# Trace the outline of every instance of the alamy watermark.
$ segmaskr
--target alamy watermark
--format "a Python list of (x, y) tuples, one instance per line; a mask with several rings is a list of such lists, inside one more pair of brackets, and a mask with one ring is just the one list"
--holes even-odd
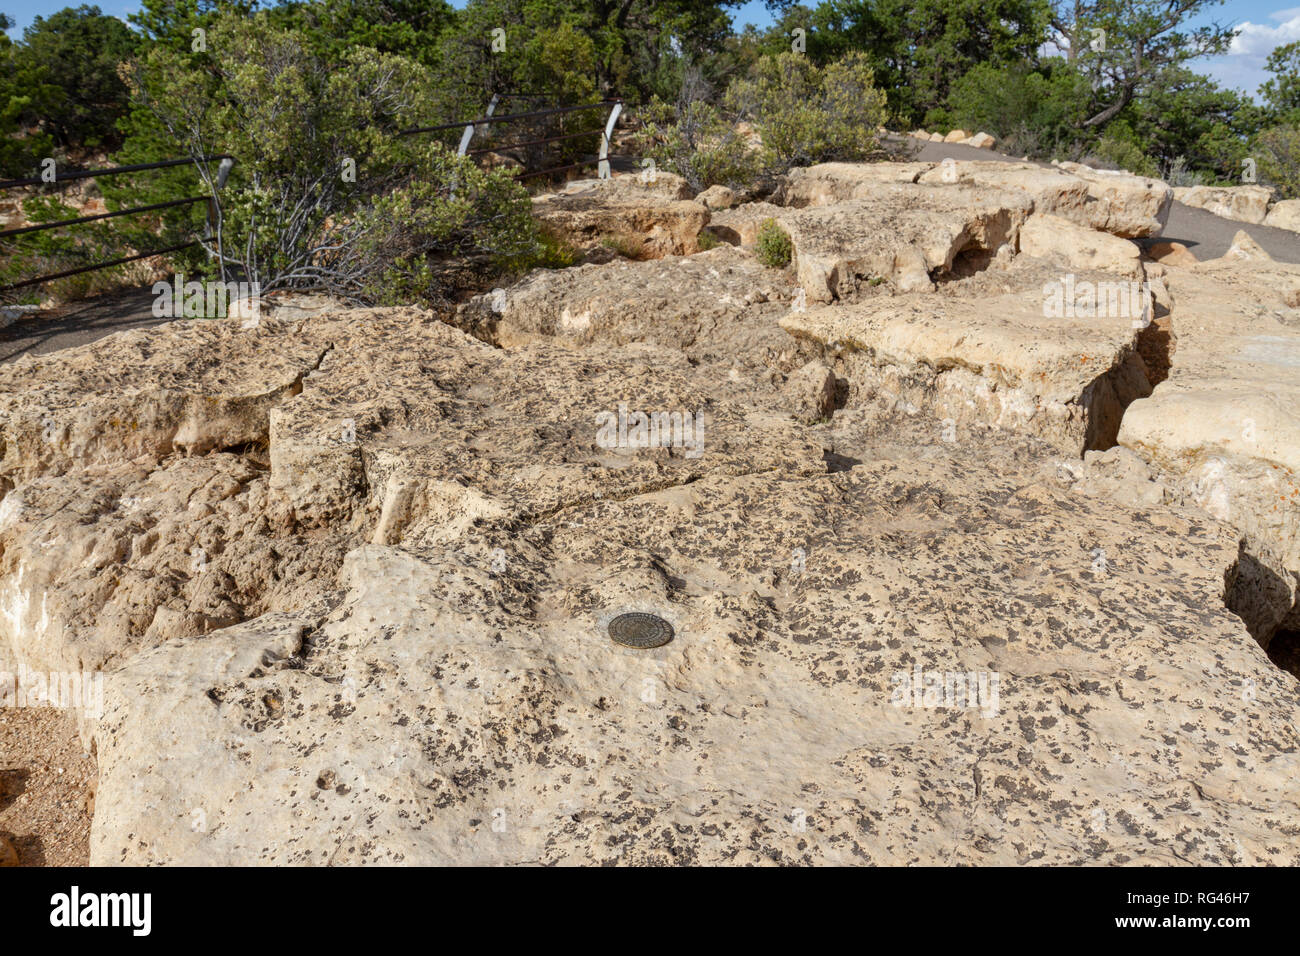
[(598, 427), (596, 441), (600, 448), (683, 448), (687, 458), (698, 458), (703, 452), (704, 413), (702, 409), (693, 414), (683, 411), (629, 412), (627, 402), (620, 402), (617, 412), (601, 411), (596, 413), (595, 423)]
[(256, 321), (260, 318), (260, 283), (185, 280), (184, 275), (178, 272), (172, 281), (156, 281), (151, 288), (154, 298), (152, 313), (157, 318), (211, 318), (228, 317)]
[(979, 671), (957, 672), (926, 670), (917, 665), (911, 672), (903, 671), (895, 672), (890, 679), (894, 686), (890, 702), (896, 707), (963, 709), (979, 709), (985, 717), (995, 716), (999, 708), (999, 692), (1000, 676), (998, 672)]
[(17, 673), (0, 670), (0, 707), (45, 707), (85, 711), (90, 717), (102, 716), (104, 696), (102, 672), (94, 671), (63, 672), (59, 671), (42, 672), (29, 670), (21, 664)]
[(1134, 328), (1146, 328), (1151, 322), (1150, 289), (1148, 281), (1103, 281), (1077, 280), (1074, 273), (1064, 275), (1063, 279), (1045, 283), (1043, 287), (1043, 316), (1050, 318), (1131, 318)]

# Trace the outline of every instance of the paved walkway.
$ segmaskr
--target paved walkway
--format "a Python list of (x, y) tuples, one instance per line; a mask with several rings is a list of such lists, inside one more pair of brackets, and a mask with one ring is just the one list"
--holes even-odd
[(157, 325), (170, 320), (152, 316), (153, 295), (150, 287), (107, 294), (57, 309), (41, 318), (20, 320), (0, 331), (0, 363), (10, 362), (22, 355), (37, 355), (88, 343), (111, 333), (141, 327)]

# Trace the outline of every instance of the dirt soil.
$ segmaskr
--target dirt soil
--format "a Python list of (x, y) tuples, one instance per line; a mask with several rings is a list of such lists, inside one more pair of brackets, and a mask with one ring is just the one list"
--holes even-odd
[(89, 835), (97, 770), (94, 758), (83, 750), (73, 716), (55, 708), (0, 707), (0, 865), (41, 866), (85, 866), (89, 859)]

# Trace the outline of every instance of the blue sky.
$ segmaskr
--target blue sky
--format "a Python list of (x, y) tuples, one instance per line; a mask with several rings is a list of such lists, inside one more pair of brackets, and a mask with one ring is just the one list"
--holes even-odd
[[(1243, 28), (1229, 55), (1195, 62), (1194, 68), (1211, 76), (1224, 85), (1253, 94), (1266, 77), (1263, 66), (1268, 53), (1278, 45), (1300, 39), (1300, 0), (1257, 0), (1229, 0), (1192, 23), (1216, 21)], [(16, 39), (35, 16), (50, 14), (70, 4), (67, 0), (0, 0), (0, 10), (9, 14), (18, 24), (9, 34)], [(772, 21), (761, 0), (750, 0), (733, 12), (733, 20), (739, 26), (750, 22), (763, 27)], [(139, 8), (139, 0), (101, 0), (98, 4), (105, 13), (122, 17)], [(452, 0), (454, 6), (463, 6), (463, 0)]]

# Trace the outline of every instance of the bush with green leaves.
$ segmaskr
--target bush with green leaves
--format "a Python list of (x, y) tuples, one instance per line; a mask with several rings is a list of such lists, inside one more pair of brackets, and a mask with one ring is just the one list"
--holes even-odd
[[(697, 191), (715, 184), (744, 187), (795, 166), (835, 160), (865, 160), (878, 150), (878, 130), (885, 117), (885, 95), (872, 85), (872, 71), (864, 56), (852, 53), (821, 68), (800, 54), (767, 55), (756, 61), (749, 76), (733, 80), (719, 104), (712, 101), (699, 69), (685, 72), (678, 101), (672, 107), (655, 97), (641, 112), (645, 125), (638, 138), (640, 152), (686, 180)], [(752, 124), (763, 144), (756, 148), (741, 131), (741, 122)]]
[(1283, 125), (1264, 130), (1255, 137), (1250, 151), (1256, 162), (1256, 174), (1260, 183), (1273, 186), (1281, 199), (1300, 199), (1300, 127), (1293, 125)]
[(760, 263), (768, 267), (783, 268), (791, 262), (793, 251), (793, 246), (791, 238), (774, 219), (768, 218), (761, 224), (757, 234), (755, 254)]
[(1091, 147), (1089, 152), (1082, 156), (1083, 163), (1098, 168), (1107, 168), (1127, 171), (1142, 176), (1158, 177), (1160, 170), (1158, 163), (1144, 151), (1143, 147), (1126, 122), (1118, 120), (1108, 126), (1106, 132)]
[(1080, 139), (1090, 95), (1087, 78), (1058, 59), (1047, 61), (1036, 70), (1023, 64), (1003, 65), (981, 62), (953, 82), (944, 109), (930, 110), (925, 119), (926, 128), (957, 128), (990, 133), (1001, 142), (1014, 141), (1016, 153), (1040, 156), (1053, 155)]
[(197, 162), (200, 175), (217, 197), (216, 233), (205, 244), (224, 280), (232, 271), (266, 291), (316, 288), (356, 302), (396, 301), (435, 293), (441, 258), (472, 255), (499, 260), (533, 253), (538, 245), (527, 193), (505, 170), (485, 171), (441, 144), (400, 130), (431, 123), (427, 112), (433, 80), (427, 69), (412, 60), (366, 48), (348, 49), (337, 63), (310, 46), (300, 32), (275, 26), (264, 12), (249, 18), (225, 14), (211, 21), (207, 34), (208, 59), (198, 69), (190, 52), (158, 45), (132, 67), (133, 93), (193, 158), (230, 154), (239, 159), (224, 190), (215, 190), (216, 162)]
[[(68, 271), (121, 257), (125, 252), (107, 222), (97, 222), (70, 229), (45, 230), (8, 237), (0, 242), (0, 285)], [(58, 302), (71, 301), (144, 281), (150, 272), (148, 266), (139, 261), (105, 269), (91, 271), (5, 293), (2, 300), (8, 304), (30, 304), (48, 300)], [(58, 193), (38, 193), (23, 199), (23, 216), (33, 224), (56, 222), (77, 217), (81, 210), (62, 201)]]
[(732, 82), (724, 101), (735, 116), (753, 123), (762, 136), (764, 164), (770, 172), (781, 173), (796, 165), (810, 165), (831, 160), (865, 160), (878, 148), (878, 130), (885, 120), (885, 94), (874, 86), (872, 65), (864, 54), (853, 51), (821, 68), (806, 56), (792, 52), (762, 57), (755, 66), (752, 75)]
[(697, 192), (715, 184), (737, 187), (750, 185), (761, 173), (761, 157), (738, 131), (736, 122), (708, 99), (709, 89), (699, 70), (690, 69), (684, 74), (677, 104), (667, 104), (656, 96), (640, 113), (644, 126), (637, 134), (636, 147), (659, 166), (682, 177), (691, 188)]

